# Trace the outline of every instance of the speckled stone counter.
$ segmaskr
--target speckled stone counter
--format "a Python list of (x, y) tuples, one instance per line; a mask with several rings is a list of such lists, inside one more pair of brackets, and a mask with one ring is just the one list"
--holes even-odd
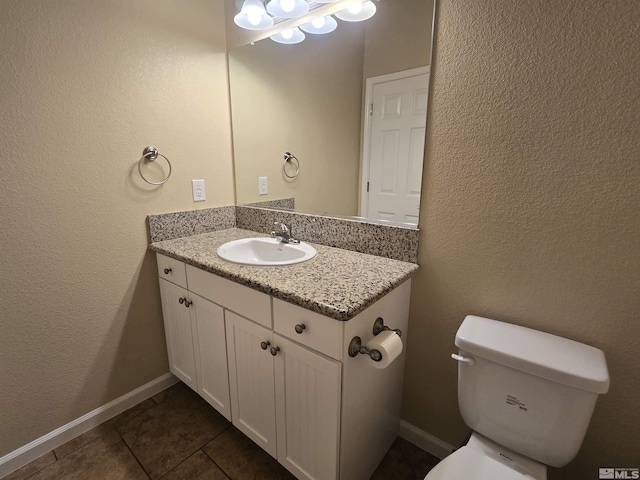
[(266, 267), (240, 265), (221, 259), (216, 252), (217, 248), (226, 242), (243, 238), (265, 236), (256, 232), (234, 228), (214, 232), (152, 243), (150, 249), (230, 280), (337, 320), (345, 321), (352, 318), (405, 281), (420, 267), (416, 264), (314, 244), (318, 254), (309, 261), (288, 266)]

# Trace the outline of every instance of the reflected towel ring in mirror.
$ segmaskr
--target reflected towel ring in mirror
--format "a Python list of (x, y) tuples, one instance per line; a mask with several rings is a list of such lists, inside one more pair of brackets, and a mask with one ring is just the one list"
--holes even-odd
[[(283, 172), (286, 177), (292, 179), (296, 178), (299, 173), (300, 169), (300, 166), (299, 161), (294, 155), (289, 152), (285, 152), (284, 157)], [(286, 167), (289, 162), (293, 165), (293, 163), (294, 159), (295, 161), (296, 170), (293, 175), (289, 175), (287, 172)]]
[[(138, 163), (138, 170), (140, 175), (144, 181), (150, 184), (155, 185), (161, 185), (165, 183), (170, 177), (172, 172), (172, 167), (170, 162), (168, 158), (160, 153), (158, 151), (154, 146), (148, 146), (143, 150), (143, 154)], [(143, 175), (141, 167), (143, 163), (148, 161), (152, 162), (156, 160), (158, 156), (163, 157), (166, 161), (169, 167), (169, 171), (165, 179), (158, 182), (150, 181)]]

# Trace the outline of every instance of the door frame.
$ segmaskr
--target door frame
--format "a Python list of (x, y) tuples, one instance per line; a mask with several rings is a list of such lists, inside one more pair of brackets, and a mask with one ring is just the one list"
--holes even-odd
[[(369, 181), (370, 172), (371, 140), (372, 116), (370, 113), (370, 105), (372, 105), (374, 85), (425, 74), (430, 75), (430, 65), (425, 66), (392, 73), (379, 76), (370, 77), (366, 79), (365, 92), (365, 100), (363, 113), (364, 119), (361, 165), (360, 199), (359, 206), (359, 216), (368, 218), (368, 208), (369, 198), (367, 190), (367, 184)], [(427, 89), (430, 87), (430, 78)]]

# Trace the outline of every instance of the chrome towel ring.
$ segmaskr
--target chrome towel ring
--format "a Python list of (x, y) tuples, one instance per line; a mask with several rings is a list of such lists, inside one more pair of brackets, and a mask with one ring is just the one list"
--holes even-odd
[[(172, 167), (170, 162), (168, 158), (157, 151), (159, 150), (152, 146), (148, 146), (143, 150), (143, 154), (138, 163), (138, 170), (140, 175), (144, 181), (150, 184), (155, 185), (161, 185), (165, 183), (170, 177), (172, 172)], [(161, 181), (157, 182), (151, 181), (146, 178), (145, 177), (142, 172), (142, 164), (148, 161), (152, 162), (156, 160), (158, 156), (163, 157), (166, 161), (169, 167), (169, 171), (165, 179)]]
[[(299, 161), (294, 155), (289, 152), (285, 152), (284, 154), (283, 173), (286, 177), (292, 179), (296, 178), (300, 170), (300, 166)], [(296, 172), (292, 175), (288, 175), (286, 168), (287, 164), (289, 163), (293, 164), (294, 159), (295, 160)]]

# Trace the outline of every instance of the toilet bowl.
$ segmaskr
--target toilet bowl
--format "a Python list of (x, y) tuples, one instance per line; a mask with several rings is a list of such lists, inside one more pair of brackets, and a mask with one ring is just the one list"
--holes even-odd
[(499, 321), (470, 315), (465, 318), (456, 335), (455, 343), (460, 352), (451, 356), (458, 361), (458, 404), (464, 421), (472, 430), (471, 438), (465, 445), (444, 459), (430, 471), (424, 480), (547, 480), (547, 466), (562, 467), (574, 458), (580, 448), (599, 395), (607, 392), (609, 387), (609, 375), (604, 354), (601, 350), (562, 337)]
[(445, 458), (428, 473), (424, 480), (450, 480), (454, 479), (475, 480), (547, 480), (546, 466), (498, 445), (473, 431), (467, 444)]

